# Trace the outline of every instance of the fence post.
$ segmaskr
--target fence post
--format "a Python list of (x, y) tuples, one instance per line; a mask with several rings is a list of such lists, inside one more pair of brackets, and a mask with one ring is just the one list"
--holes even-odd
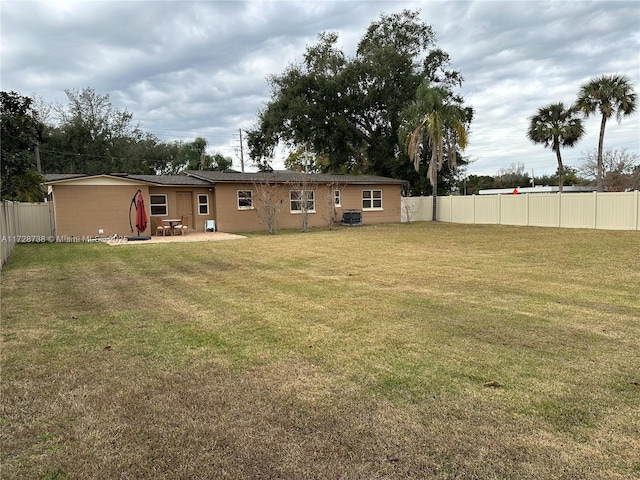
[(449, 194), (449, 222), (453, 223), (453, 199), (451, 196), (451, 194)]
[(594, 220), (593, 227), (595, 229), (597, 229), (597, 198), (598, 192), (594, 190), (593, 195), (593, 216)]
[(558, 227), (559, 229), (562, 225), (561, 219), (562, 209), (562, 197), (563, 193), (558, 192), (558, 207), (557, 205), (558, 211), (557, 213), (558, 217)]
[(636, 190), (634, 192), (633, 222), (633, 223), (635, 230), (636, 230), (640, 229), (640, 225), (638, 223), (638, 218), (640, 215), (640, 210), (639, 212), (640, 204), (640, 191)]
[(0, 243), (0, 270), (8, 259), (16, 243), (15, 217), (14, 213), (15, 209), (15, 203), (11, 201), (0, 201), (0, 206), (1, 210), (0, 215), (0, 230), (1, 234)]
[(475, 225), (477, 224), (476, 215), (476, 194), (472, 195), (473, 207), (473, 224)]
[(0, 200), (0, 263), (0, 270), (6, 259), (5, 255), (9, 247), (8, 244), (8, 240), (6, 234), (5, 219), (6, 221), (5, 202)]

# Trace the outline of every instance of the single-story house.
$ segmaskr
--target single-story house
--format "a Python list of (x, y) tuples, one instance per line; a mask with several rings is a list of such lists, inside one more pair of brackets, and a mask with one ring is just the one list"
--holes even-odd
[(136, 236), (134, 199), (139, 189), (144, 200), (148, 221), (147, 229), (139, 235), (154, 235), (155, 223), (164, 219), (185, 218), (191, 231), (204, 231), (207, 221), (213, 221), (217, 230), (231, 233), (266, 230), (264, 212), (269, 203), (278, 210), (278, 229), (300, 228), (302, 215), (306, 214), (309, 227), (328, 226), (331, 217), (341, 221), (345, 212), (358, 212), (357, 217), (364, 224), (401, 222), (401, 195), (406, 181), (384, 177), (365, 175), (304, 174), (290, 171), (243, 173), (232, 171), (187, 171), (179, 175), (149, 175), (115, 174), (94, 175), (78, 174), (49, 174), (45, 176), (49, 199), (53, 204), (57, 237)]

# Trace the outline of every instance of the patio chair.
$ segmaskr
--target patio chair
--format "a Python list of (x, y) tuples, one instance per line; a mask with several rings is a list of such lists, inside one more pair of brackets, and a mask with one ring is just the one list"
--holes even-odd
[(185, 215), (182, 215), (180, 223), (174, 226), (173, 231), (174, 235), (178, 233), (178, 232), (182, 235), (184, 235), (188, 233), (189, 227), (189, 216)]
[(165, 232), (170, 228), (168, 227), (163, 225), (162, 219), (158, 217), (151, 217), (154, 219), (155, 225), (156, 236), (158, 236), (161, 232), (162, 236), (165, 236)]
[(206, 220), (205, 223), (205, 232), (215, 232), (216, 230), (215, 224), (215, 220)]

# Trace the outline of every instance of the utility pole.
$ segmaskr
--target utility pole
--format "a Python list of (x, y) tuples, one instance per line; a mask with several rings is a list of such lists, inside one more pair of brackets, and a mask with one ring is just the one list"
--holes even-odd
[(243, 129), (239, 128), (240, 152), (240, 156), (241, 172), (244, 173), (244, 167), (243, 148), (242, 130)]

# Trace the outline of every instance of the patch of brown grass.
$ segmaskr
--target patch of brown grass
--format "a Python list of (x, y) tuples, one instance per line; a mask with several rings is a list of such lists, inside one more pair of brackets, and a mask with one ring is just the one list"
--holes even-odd
[[(72, 245), (19, 246), (2, 273), (2, 381), (0, 408), (2, 478), (251, 478), (618, 479), (639, 477), (640, 377), (640, 305), (632, 298), (640, 286), (638, 234), (430, 224), (367, 227), (298, 235), (260, 236), (229, 243), (136, 246)], [(619, 262), (613, 264), (598, 253), (602, 247)]]

